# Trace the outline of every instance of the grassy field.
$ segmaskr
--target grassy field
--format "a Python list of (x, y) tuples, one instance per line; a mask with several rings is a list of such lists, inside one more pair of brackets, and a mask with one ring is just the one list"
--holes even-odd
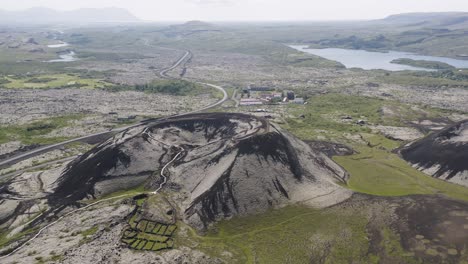
[(107, 91), (127, 91), (127, 90), (143, 92), (148, 93), (160, 93), (177, 96), (193, 96), (203, 94), (210, 94), (216, 98), (222, 98), (222, 93), (212, 88), (196, 83), (183, 80), (155, 80), (149, 83), (141, 85), (133, 85), (129, 86), (125, 85), (119, 86), (108, 87)]
[(6, 88), (12, 89), (27, 88), (87, 88), (91, 89), (96, 88), (104, 88), (113, 84), (108, 83), (101, 79), (83, 78), (79, 76), (72, 74), (48, 74), (46, 75), (41, 75), (29, 77), (21, 76), (7, 76), (3, 77), (4, 83), (0, 85)]
[[(289, 206), (253, 216), (237, 217), (219, 222), (212, 227), (207, 235), (201, 236), (189, 227), (182, 223), (176, 241), (176, 247), (187, 246), (198, 249), (213, 256), (219, 256), (229, 263), (381, 263), (382, 259), (397, 260), (401, 263), (421, 263), (414, 256), (414, 252), (407, 252), (402, 248), (400, 235), (391, 228), (383, 224), (377, 228), (381, 238), (379, 255), (369, 254), (371, 245), (369, 230), (369, 221), (365, 210), (352, 207), (340, 206), (320, 210), (298, 206)], [(467, 188), (429, 177), (413, 168), (393, 152), (403, 142), (389, 139), (363, 126), (343, 122), (340, 117), (350, 115), (355, 120), (362, 118), (373, 124), (405, 126), (407, 122), (423, 117), (428, 118), (444, 116), (446, 112), (438, 109), (424, 108), (419, 109), (397, 102), (362, 97), (333, 94), (315, 96), (308, 100), (309, 104), (301, 106), (290, 105), (289, 113), (296, 117), (287, 119), (287, 129), (305, 140), (315, 140), (319, 137), (346, 144), (354, 148), (359, 153), (351, 156), (334, 157), (335, 161), (345, 168), (351, 176), (347, 187), (357, 192), (379, 196), (403, 196), (415, 194), (440, 194), (453, 198), (468, 201), (468, 193)], [(381, 107), (389, 107), (398, 114), (393, 116), (383, 116)], [(224, 250), (234, 254), (230, 257), (223, 256)], [(297, 118), (304, 113), (305, 118)]]
[(292, 206), (270, 211), (259, 215), (235, 218), (227, 221), (220, 221), (208, 236), (197, 236), (193, 230), (189, 239), (183, 238), (176, 238), (176, 245), (189, 245), (193, 243), (199, 244), (196, 247), (213, 255), (218, 255), (226, 249), (235, 254), (232, 261), (239, 263), (309, 263), (327, 256), (328, 263), (348, 263), (353, 260), (360, 260), (364, 263), (369, 263), (366, 254), (368, 247), (365, 228), (367, 222), (364, 216), (358, 213), (351, 215), (347, 212), (318, 210), (299, 206)]
[[(468, 200), (468, 188), (432, 178), (413, 168), (392, 151), (400, 146), (403, 142), (388, 139), (381, 134), (375, 133), (365, 126), (360, 126), (352, 122), (347, 123), (342, 121), (340, 117), (350, 115), (354, 120), (363, 119), (372, 124), (377, 124), (395, 126), (405, 126), (408, 122), (422, 118), (432, 118), (444, 116), (445, 112), (443, 110), (427, 108), (416, 110), (408, 105), (393, 101), (335, 94), (329, 94), (313, 97), (308, 100), (308, 105), (300, 106), (291, 106), (290, 112), (297, 116), (304, 113), (305, 118), (294, 118), (288, 119), (287, 129), (301, 138), (307, 140), (315, 140), (320, 139), (333, 141), (346, 144), (356, 150), (358, 154), (350, 156), (335, 157), (334, 160), (346, 169), (351, 175), (348, 186), (352, 190), (363, 193), (382, 196), (400, 196), (414, 194), (442, 194), (457, 199)], [(383, 106), (393, 109), (398, 114), (391, 116), (384, 116), (380, 110)]]
[[(412, 106), (393, 101), (366, 97), (345, 95), (341, 94), (327, 94), (310, 97), (307, 105), (289, 105), (288, 112), (295, 117), (287, 120), (286, 128), (301, 138), (310, 140), (319, 139), (337, 141), (344, 143), (352, 143), (347, 136), (352, 135), (356, 135), (360, 133), (369, 133), (372, 131), (365, 126), (356, 125), (357, 120), (362, 119), (369, 123), (391, 126), (406, 126), (407, 122), (413, 121), (419, 118), (434, 118), (444, 116), (445, 112), (444, 110), (429, 108), (421, 106), (419, 110), (415, 110)], [(395, 114), (391, 116), (386, 116), (382, 114), (382, 107), (390, 108)], [(352, 117), (353, 121), (349, 122), (345, 122), (341, 119), (346, 116)], [(301, 114), (305, 118), (298, 118)]]
[(433, 178), (413, 168), (406, 162), (396, 155), (387, 150), (383, 150), (379, 148), (373, 148), (362, 146), (356, 146), (355, 149), (361, 153), (351, 156), (335, 157), (334, 160), (348, 171), (351, 176), (347, 186), (354, 191), (364, 193), (381, 196), (401, 196), (415, 194), (442, 194), (449, 197), (468, 201), (468, 188)]
[(435, 61), (420, 60), (416, 60), (404, 58), (403, 58), (392, 60), (391, 63), (398, 64), (407, 65), (421, 68), (434, 69), (455, 69), (455, 67), (450, 65), (446, 63)]
[(377, 78), (382, 82), (392, 84), (398, 84), (408, 86), (422, 86), (436, 88), (451, 87), (455, 87), (468, 88), (468, 70), (445, 70), (447, 71), (427, 72), (402, 72), (388, 73)]
[(103, 200), (110, 199), (118, 197), (129, 197), (136, 196), (142, 194), (144, 194), (146, 191), (143, 183), (142, 185), (132, 188), (126, 189), (108, 194), (102, 196), (97, 199), (84, 201), (84, 203), (92, 203), (97, 202)]
[(55, 129), (62, 128), (68, 126), (69, 122), (81, 119), (85, 116), (81, 115), (68, 115), (64, 116), (54, 117), (47, 119), (23, 125), (0, 126), (0, 144), (5, 143), (11, 141), (21, 141), (24, 145), (39, 144), (50, 144), (59, 142), (67, 140), (69, 138), (61, 137), (58, 138), (54, 137), (45, 137), (43, 136), (51, 132)]

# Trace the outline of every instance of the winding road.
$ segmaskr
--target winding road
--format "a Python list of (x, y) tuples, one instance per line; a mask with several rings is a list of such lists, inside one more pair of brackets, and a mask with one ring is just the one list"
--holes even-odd
[(167, 75), (167, 73), (173, 70), (182, 64), (182, 62), (184, 62), (186, 58), (188, 58), (192, 57), (192, 53), (189, 51), (185, 51), (184, 55), (176, 62), (170, 67), (162, 70), (162, 71), (159, 72), (159, 75), (164, 78), (171, 79), (177, 79), (173, 77)]
[[(58, 148), (71, 143), (85, 140), (104, 135), (121, 132), (128, 129), (144, 124), (150, 121), (154, 121), (156, 119), (152, 119), (148, 120), (144, 120), (137, 124), (92, 134), (50, 145), (34, 149), (20, 154), (10, 158), (5, 159), (0, 161), (0, 168), (13, 165), (21, 161), (41, 154)], [(196, 83), (207, 86), (215, 89), (223, 93), (223, 98), (216, 102), (200, 109), (189, 112), (166, 117), (164, 118), (174, 117), (178, 117), (186, 115), (204, 111), (218, 106), (228, 100), (228, 95), (224, 88), (220, 86), (213, 84), (198, 82)], [(168, 76), (167, 73), (175, 69), (183, 63), (187, 58), (192, 56), (192, 53), (189, 51), (185, 51), (184, 55), (177, 60), (171, 67), (164, 69), (158, 73), (163, 78), (172, 79), (176, 79), (176, 78)]]
[[(78, 212), (86, 209), (98, 204), (108, 201), (123, 198), (130, 196), (134, 196), (136, 194), (125, 194), (119, 196), (103, 199), (69, 212), (59, 217), (59, 218), (40, 229), (35, 235), (8, 254), (0, 257), (1, 260), (12, 255), (22, 249), (27, 245), (34, 240), (48, 228), (54, 225), (66, 217)], [(34, 150), (0, 162), (0, 166), (13, 163), (25, 158), (31, 157), (38, 153), (43, 153), (44, 151), (51, 150), (63, 145), (78, 141), (99, 135), (109, 133), (107, 130), (106, 132), (98, 133), (66, 141)], [(228, 99), (228, 93), (220, 86), (212, 84), (197, 82), (200, 84), (214, 88), (221, 91), (224, 95), (222, 99), (215, 103), (201, 109), (185, 113), (168, 117), (178, 117), (203, 111), (220, 105)], [(164, 186), (167, 182), (168, 177), (165, 173), (168, 167), (176, 161), (185, 150), (180, 147), (181, 151), (176, 154), (161, 170), (160, 174), (163, 180), (159, 187), (154, 191), (147, 193), (152, 195), (157, 194)], [(165, 78), (173, 78), (166, 75), (166, 73), (178, 67), (191, 53), (190, 51), (186, 51), (186, 53), (175, 63), (169, 68), (165, 69), (160, 72), (160, 75)], [(144, 124), (146, 121), (139, 122), (139, 124), (113, 130), (111, 132), (117, 132)], [(42, 214), (29, 221), (26, 225), (31, 223), (42, 215)]]

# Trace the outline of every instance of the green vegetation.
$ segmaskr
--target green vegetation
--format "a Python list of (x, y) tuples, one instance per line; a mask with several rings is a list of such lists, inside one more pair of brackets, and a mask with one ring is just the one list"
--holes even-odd
[[(237, 53), (260, 56), (269, 61), (277, 64), (300, 67), (308, 67), (343, 68), (341, 64), (321, 57), (299, 52), (283, 44), (285, 42), (277, 42), (270, 39), (264, 39), (252, 32), (235, 32), (235, 34), (227, 34), (220, 31), (213, 31), (193, 35), (182, 42), (177, 39), (167, 39), (159, 40), (160, 45), (169, 45), (179, 47), (183, 49)], [(210, 46), (205, 44), (210, 42)], [(184, 30), (190, 31), (189, 28)]]
[(39, 227), (34, 227), (36, 228), (30, 228), (22, 231), (10, 237), (9, 236), (10, 230), (4, 230), (6, 229), (0, 230), (0, 248), (3, 248), (8, 245), (15, 241), (19, 240), (29, 235), (33, 234), (39, 230)]
[[(355, 123), (360, 119), (372, 124), (378, 124), (392, 126), (405, 126), (407, 122), (413, 121), (423, 117), (428, 118), (438, 117), (445, 113), (443, 110), (421, 107), (418, 111), (410, 106), (394, 101), (358, 96), (354, 96), (339, 94), (327, 94), (309, 97), (307, 105), (289, 105), (288, 111), (296, 117), (304, 114), (304, 118), (289, 118), (285, 127), (286, 128), (301, 138), (309, 140), (320, 139), (338, 141), (345, 143), (350, 143), (355, 141), (349, 139), (349, 135), (357, 135), (360, 133), (369, 133), (372, 131), (365, 126), (361, 126)], [(382, 112), (383, 107), (390, 109), (395, 113), (392, 115), (384, 115)], [(349, 121), (341, 119), (348, 116), (353, 119)]]
[(192, 94), (202, 88), (197, 85), (193, 83), (186, 81), (178, 80), (174, 81), (166, 80), (161, 81), (154, 81), (148, 84), (144, 85), (136, 85), (135, 88), (138, 92), (139, 91), (154, 93), (164, 93), (174, 95), (188, 95)]
[(99, 230), (98, 226), (94, 226), (90, 228), (81, 232), (80, 234), (84, 237), (92, 236), (93, 235)]
[(410, 26), (410, 23), (406, 23), (396, 24), (392, 22), (380, 24), (378, 27), (361, 24), (348, 25), (338, 24), (330, 24), (322, 27), (318, 24), (302, 25), (295, 26), (295, 30), (290, 30), (286, 25), (274, 27), (264, 33), (265, 38), (280, 40), (284, 43), (303, 43), (311, 46), (315, 48), (340, 48), (385, 51), (394, 50), (410, 52), (415, 52), (421, 54), (457, 58), (461, 55), (468, 54), (466, 42), (468, 38), (463, 30), (464, 26), (451, 28), (451, 25), (438, 25), (435, 21), (435, 27), (430, 26), (434, 19), (429, 17), (428, 19)]
[(11, 83), (11, 81), (10, 81), (4, 77), (0, 77), (0, 87), (5, 84)]
[[(387, 139), (382, 135), (373, 132), (365, 126), (359, 126), (354, 122), (358, 119), (363, 119), (372, 124), (377, 124), (393, 126), (403, 126), (412, 121), (421, 118), (433, 118), (445, 115), (443, 110), (427, 108), (413, 108), (407, 105), (394, 101), (336, 94), (329, 94), (311, 97), (308, 104), (303, 106), (291, 106), (290, 112), (297, 116), (303, 114), (306, 118), (291, 118), (287, 120), (287, 128), (302, 139), (309, 140), (321, 139), (335, 141), (350, 145), (359, 153), (351, 156), (336, 157), (333, 159), (346, 169), (351, 175), (348, 185), (353, 191), (382, 196), (400, 196), (414, 194), (442, 194), (457, 199), (468, 200), (467, 188), (440, 180), (432, 178), (413, 168), (392, 151), (400, 146), (402, 142)], [(390, 115), (383, 114), (382, 107), (390, 109), (394, 112)], [(354, 120), (348, 123), (340, 118), (344, 116), (351, 116)]]
[[(110, 199), (118, 197), (129, 197), (139, 195), (145, 193), (145, 187), (143, 183), (142, 185), (134, 187), (107, 194), (99, 198), (100, 199), (86, 201), (86, 203), (93, 203), (101, 200)], [(137, 203), (141, 203), (140, 200), (137, 200)], [(141, 206), (141, 204), (138, 205)]]
[(155, 80), (150, 83), (142, 85), (126, 86), (118, 86), (110, 87), (106, 90), (114, 91), (133, 90), (142, 92), (153, 93), (161, 93), (179, 96), (195, 95), (205, 93), (209, 93), (211, 92), (201, 85), (186, 81), (182, 80)]
[(466, 187), (450, 183), (440, 180), (432, 178), (413, 168), (407, 163), (396, 155), (387, 150), (376, 147), (355, 146), (355, 149), (360, 153), (352, 156), (334, 157), (335, 161), (346, 169), (351, 176), (347, 186), (351, 189), (358, 192), (382, 196), (401, 196), (413, 194), (443, 194), (449, 197), (468, 201), (468, 193)]
[(33, 77), (23, 76), (13, 76), (3, 77), (3, 79), (7, 81), (0, 82), (0, 87), (12, 89), (29, 88), (48, 88), (46, 89), (55, 88), (85, 88), (90, 89), (99, 88), (103, 88), (114, 85), (103, 80), (92, 78), (84, 78), (81, 76), (74, 74), (48, 74), (46, 75), (38, 75)]
[(36, 77), (32, 78), (26, 81), (28, 83), (47, 83), (57, 80), (56, 78), (42, 77)]
[(382, 76), (378, 77), (381, 81), (387, 83), (404, 85), (409, 86), (421, 86), (437, 88), (449, 87), (464, 88), (468, 88), (468, 70), (439, 70), (441, 71), (427, 72), (422, 71), (418, 72), (397, 72), (387, 73)]
[(391, 63), (398, 64), (406, 65), (415, 67), (431, 69), (435, 69), (439, 70), (444, 69), (455, 69), (455, 67), (449, 64), (441, 62), (435, 61), (420, 60), (416, 60), (406, 58), (402, 58), (391, 61)]
[(352, 35), (348, 37), (338, 38), (322, 39), (318, 41), (311, 45), (311, 47), (338, 47), (350, 49), (357, 49), (374, 50), (385, 49), (391, 45), (390, 40), (385, 36), (381, 34), (377, 35), (365, 36), (360, 36)]
[(272, 54), (274, 61), (284, 65), (287, 65), (297, 67), (306, 67), (327, 68), (345, 68), (345, 66), (338, 62), (330, 60), (314, 55), (303, 52), (298, 52), (286, 51), (282, 53)]
[(327, 263), (349, 263), (353, 262), (370, 263), (367, 256), (368, 242), (366, 231), (366, 217), (358, 211), (352, 212), (345, 210), (320, 210), (297, 206), (290, 206), (285, 208), (273, 210), (258, 215), (243, 217), (236, 217), (227, 221), (222, 221), (215, 225), (211, 232), (206, 236), (198, 236), (192, 231), (189, 238), (177, 238), (177, 243), (190, 246), (196, 245), (196, 248), (213, 255), (218, 255), (225, 250), (235, 253), (230, 262), (245, 263), (321, 263), (322, 260), (327, 259)]
[(86, 230), (81, 231), (79, 234), (80, 234), (84, 237), (80, 240), (80, 244), (84, 244), (89, 242), (93, 240), (92, 239), (91, 237), (99, 230), (99, 227), (98, 226), (94, 226)]
[(53, 255), (52, 252), (51, 251), (51, 255), (52, 255), (49, 259), (49, 261), (53, 262), (54, 263), (61, 262), (59, 261), (63, 260), (64, 256), (62, 255), (57, 255), (54, 253)]
[(386, 227), (378, 231), (382, 237), (382, 241), (381, 241), (379, 246), (382, 250), (381, 254), (385, 256), (385, 258), (396, 259), (404, 259), (404, 263), (409, 263), (407, 264), (413, 263), (418, 264), (422, 262), (413, 259), (414, 253), (406, 252), (402, 247), (400, 243), (401, 240), (399, 235), (393, 232), (390, 227)]
[(170, 249), (174, 247), (173, 236), (177, 226), (175, 225), (171, 225), (143, 219), (141, 219), (141, 214), (142, 206), (145, 202), (146, 198), (136, 199), (137, 207), (134, 214), (130, 218), (128, 224), (130, 225), (124, 231), (121, 240), (132, 249), (139, 250), (146, 250), (157, 251), (165, 249)]
[(127, 60), (132, 59), (130, 60), (149, 58), (136, 52), (132, 53), (124, 52), (120, 53), (110, 52), (112, 51), (106, 52), (84, 51), (80, 51), (77, 55), (78, 58), (89, 60), (106, 61), (110, 61)]
[(69, 139), (64, 137), (43, 137), (46, 135), (56, 129), (62, 128), (68, 126), (70, 122), (81, 119), (85, 116), (81, 115), (69, 115), (65, 116), (54, 117), (50, 118), (24, 125), (20, 125), (0, 126), (0, 143), (4, 143), (17, 140), (21, 142), (26, 145), (37, 144), (50, 144), (59, 142)]

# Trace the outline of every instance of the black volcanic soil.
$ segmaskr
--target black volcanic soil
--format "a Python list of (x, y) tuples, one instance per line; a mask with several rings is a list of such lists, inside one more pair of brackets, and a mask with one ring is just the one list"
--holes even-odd
[(441, 178), (447, 180), (452, 180), (455, 182), (468, 185), (468, 179), (460, 175), (468, 171), (468, 120), (465, 120), (438, 132), (433, 133), (426, 137), (402, 148), (400, 151), (401, 156), (406, 160), (415, 165), (420, 169), (430, 173), (435, 177)]
[[(417, 196), (403, 200), (396, 212), (400, 219), (395, 225), (401, 235), (402, 246), (407, 250), (414, 252), (416, 256), (423, 259), (427, 262), (434, 263), (459, 263), (462, 254), (468, 246), (468, 203), (447, 199), (440, 197), (433, 196), (417, 197)], [(468, 257), (467, 251), (464, 257)]]
[(436, 118), (431, 118), (427, 117), (425, 118), (420, 119), (416, 122), (408, 122), (407, 125), (415, 128), (424, 134), (427, 134), (434, 131), (439, 131), (441, 128), (454, 125), (456, 123), (455, 122), (446, 117)]
[[(236, 124), (229, 121), (234, 115), (224, 114), (201, 114), (197, 115), (189, 115), (179, 118), (158, 120), (148, 125), (126, 131), (110, 139), (91, 150), (69, 164), (59, 181), (58, 187), (53, 195), (49, 199), (51, 203), (68, 203), (80, 200), (90, 196), (96, 199), (96, 194), (93, 188), (97, 182), (105, 180), (107, 173), (120, 167), (129, 167), (132, 160), (139, 159), (144, 157), (139, 157), (137, 152), (132, 158), (130, 153), (123, 150), (122, 146), (139, 151), (153, 151), (158, 153), (150, 154), (151, 158), (149, 162), (153, 163), (150, 170), (141, 169), (136, 173), (126, 175), (129, 176), (137, 176), (150, 175), (157, 171), (164, 166), (166, 162), (172, 159), (178, 151), (177, 147), (164, 144), (156, 149), (145, 149), (143, 146), (149, 142), (148, 134), (143, 133), (145, 129), (156, 130), (164, 130), (173, 127), (177, 127), (192, 134), (201, 129), (204, 138), (202, 142), (209, 142), (216, 139), (231, 138), (236, 135)], [(184, 145), (188, 149), (195, 147), (201, 143), (197, 142), (190, 146), (184, 139), (176, 145)], [(242, 119), (246, 119), (251, 117), (237, 113), (236, 117)], [(261, 126), (263, 129), (267, 128), (267, 123), (263, 120)], [(169, 139), (173, 141), (178, 139), (176, 134), (176, 139)], [(127, 189), (133, 187), (126, 185)], [(162, 137), (162, 141), (167, 140)]]
[(322, 141), (306, 141), (306, 143), (310, 145), (312, 149), (323, 153), (329, 157), (338, 156), (346, 156), (355, 154), (355, 152), (353, 149), (346, 145), (338, 143)]
[(316, 206), (330, 206), (346, 199), (353, 193), (337, 184), (346, 181), (348, 174), (339, 166), (320, 151), (313, 150), (308, 145), (289, 134), (270, 124), (264, 119), (244, 114), (222, 113), (206, 113), (163, 119), (133, 128), (116, 135), (69, 164), (59, 179), (54, 193), (49, 196), (49, 204), (64, 205), (88, 198), (92, 199), (118, 191), (144, 185), (148, 191), (156, 190), (163, 180), (160, 174), (161, 169), (178, 154), (177, 158), (165, 172), (169, 176), (167, 186), (176, 191), (172, 202), (182, 209), (178, 215), (191, 225), (200, 229), (206, 228), (208, 223), (233, 216), (265, 211), (269, 208), (305, 201)]
[[(379, 263), (462, 263), (468, 259), (468, 203), (439, 196), (418, 195), (403, 197), (378, 197), (360, 194), (354, 194), (352, 198), (336, 207), (347, 211), (351, 208), (365, 212), (369, 217), (367, 228), (370, 244), (368, 253), (379, 257)], [(391, 237), (388, 232), (392, 233)]]

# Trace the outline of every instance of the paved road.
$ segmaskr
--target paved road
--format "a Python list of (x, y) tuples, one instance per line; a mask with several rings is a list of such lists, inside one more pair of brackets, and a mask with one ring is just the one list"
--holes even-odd
[(174, 79), (176, 78), (167, 75), (167, 73), (173, 70), (179, 66), (183, 62), (188, 58), (189, 58), (193, 55), (192, 54), (190, 51), (186, 51), (182, 57), (175, 63), (174, 63), (171, 67), (164, 69), (159, 73), (161, 77), (170, 79)]
[[(148, 122), (148, 120), (142, 120), (139, 124), (113, 129), (113, 130), (96, 133), (73, 139), (62, 142), (55, 144), (42, 147), (26, 152), (4, 160), (0, 161), (0, 167), (10, 166), (28, 158), (30, 158), (55, 149), (70, 143), (81, 141), (95, 137), (108, 134), (121, 132), (127, 129), (135, 127)], [(179, 114), (169, 117), (176, 117), (199, 112), (207, 110), (215, 107), (222, 104), (228, 99), (228, 95), (226, 91), (220, 86), (212, 84), (197, 82), (200, 84), (205, 85), (218, 90), (224, 94), (223, 98), (215, 103), (200, 109), (186, 113)], [(191, 51), (186, 51), (184, 55), (180, 58), (170, 67), (163, 70), (159, 73), (163, 78), (176, 79), (167, 75), (169, 71), (173, 70), (182, 64), (186, 59), (191, 57), (192, 55)]]
[(20, 161), (43, 153), (58, 148), (67, 144), (80, 141), (94, 137), (102, 135), (109, 134), (113, 132), (119, 132), (129, 128), (130, 127), (122, 127), (124, 128), (119, 128), (108, 131), (102, 132), (97, 133), (65, 141), (59, 143), (38, 148), (34, 149), (7, 159), (0, 161), (0, 167), (8, 165), (12, 165)]
[[(70, 215), (106, 201), (122, 198), (135, 195), (126, 194), (119, 196), (101, 200), (80, 208), (74, 210), (60, 217), (39, 230), (34, 236), (8, 254), (0, 257), (2, 259), (12, 255), (23, 248), (29, 243), (36, 239), (40, 234), (66, 217)], [(29, 157), (34, 154), (49, 149), (53, 149), (53, 148), (95, 136), (99, 134), (110, 133), (107, 131), (102, 133), (98, 133), (76, 139), (70, 140), (60, 143), (34, 150), (4, 161), (0, 164), (7, 164), (15, 161), (21, 159), (21, 157)], [(198, 110), (176, 115), (169, 117), (174, 117), (181, 116), (203, 111), (220, 105), (228, 99), (228, 94), (222, 87), (212, 84), (199, 82), (199, 84), (205, 85), (221, 91), (224, 95), (222, 99), (213, 104)], [(167, 181), (167, 176), (164, 174), (167, 168), (180, 157), (184, 150), (183, 149), (170, 161), (162, 168), (161, 173), (163, 180), (157, 190), (147, 193), (150, 194), (156, 194), (163, 188)], [(188, 50), (173, 66), (160, 72), (160, 75), (167, 78), (166, 73), (180, 65), (191, 54)], [(140, 125), (140, 124), (114, 130), (114, 132), (122, 131), (129, 128)], [(29, 222), (30, 223), (38, 218), (38, 217)]]

